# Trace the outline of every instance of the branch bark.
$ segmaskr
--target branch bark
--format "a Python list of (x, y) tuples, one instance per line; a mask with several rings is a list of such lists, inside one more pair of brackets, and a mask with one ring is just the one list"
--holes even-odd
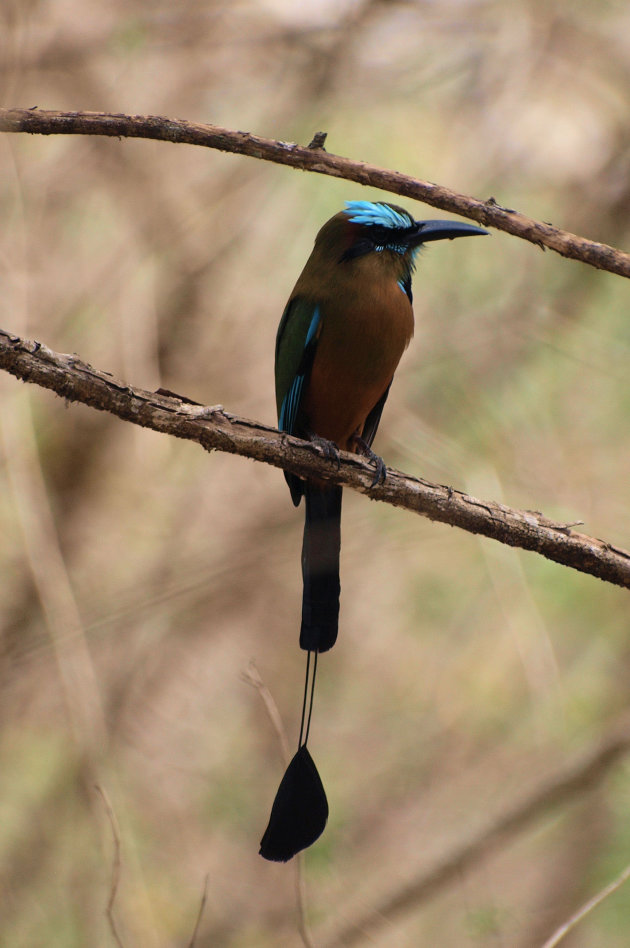
[(607, 245), (586, 239), (500, 206), (493, 198), (481, 200), (463, 195), (447, 188), (400, 173), (326, 152), (322, 146), (323, 134), (318, 132), (309, 146), (267, 139), (244, 132), (156, 116), (134, 116), (107, 113), (46, 111), (34, 109), (0, 109), (0, 131), (36, 134), (77, 134), (150, 139), (202, 146), (286, 165), (294, 168), (345, 179), (420, 201), (431, 206), (469, 218), (485, 226), (491, 226), (526, 240), (544, 249), (548, 248), (564, 256), (625, 277), (630, 277), (630, 254)]
[(0, 367), (16, 377), (54, 391), (68, 401), (81, 403), (112, 414), (126, 421), (177, 437), (198, 442), (207, 451), (219, 450), (264, 462), (304, 477), (317, 477), (368, 494), (371, 498), (413, 511), (428, 518), (497, 540), (511, 546), (536, 552), (553, 561), (626, 588), (630, 588), (630, 552), (573, 530), (570, 525), (554, 522), (538, 512), (517, 510), (491, 501), (483, 501), (444, 485), (438, 485), (388, 468), (385, 483), (372, 487), (374, 467), (360, 456), (341, 451), (339, 467), (325, 458), (320, 446), (290, 436), (262, 423), (239, 417), (223, 410), (222, 406), (204, 407), (171, 393), (153, 392), (133, 387), (105, 372), (95, 369), (74, 355), (57, 353), (43, 345), (0, 330)]

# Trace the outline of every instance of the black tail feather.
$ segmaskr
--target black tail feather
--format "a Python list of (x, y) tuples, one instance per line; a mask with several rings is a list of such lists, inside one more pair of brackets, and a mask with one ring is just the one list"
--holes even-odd
[(285, 862), (314, 842), (323, 832), (328, 816), (328, 807), (325, 791), (315, 765), (306, 746), (309, 734), (314, 695), (318, 653), (330, 649), (337, 639), (340, 589), (339, 570), (342, 487), (322, 488), (307, 482), (293, 484), (289, 480), (294, 500), (303, 490), (306, 508), (302, 554), (303, 598), (300, 647), (308, 652), (298, 750), (288, 766), (275, 797), (268, 825), (261, 840), (260, 853), (265, 859)]
[(328, 805), (325, 792), (316, 767), (305, 744), (300, 747), (287, 768), (274, 801), (269, 822), (261, 841), (259, 853), (268, 861), (286, 862), (300, 851), (313, 844), (324, 830), (328, 816)]
[(306, 747), (309, 734), (316, 678), (318, 654), (309, 652), (307, 658), (302, 712), (298, 750), (288, 766), (275, 797), (268, 825), (262, 838), (259, 852), (266, 859), (274, 861), (288, 861), (301, 850), (311, 845), (323, 832), (328, 816), (328, 805), (324, 788), (316, 767)]
[(302, 557), (303, 589), (302, 620), (300, 635), (300, 648), (310, 651), (325, 652), (335, 644), (338, 631), (339, 599), (340, 593), (339, 566), (342, 487), (323, 488), (307, 483), (304, 490), (306, 507)]

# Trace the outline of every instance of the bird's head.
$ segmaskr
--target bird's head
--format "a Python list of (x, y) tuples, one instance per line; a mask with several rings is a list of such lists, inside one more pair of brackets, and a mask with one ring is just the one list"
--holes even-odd
[(370, 254), (388, 252), (405, 258), (407, 264), (412, 268), (414, 259), (421, 246), (430, 241), (466, 236), (487, 234), (487, 230), (468, 223), (444, 220), (416, 220), (404, 209), (396, 205), (382, 202), (352, 201), (346, 203), (346, 208), (328, 221), (322, 228), (318, 236), (318, 241), (336, 251), (339, 262), (351, 260)]

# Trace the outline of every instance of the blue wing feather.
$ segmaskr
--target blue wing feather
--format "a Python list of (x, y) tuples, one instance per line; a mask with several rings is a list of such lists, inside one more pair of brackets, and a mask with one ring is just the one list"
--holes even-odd
[(286, 393), (282, 402), (279, 414), (279, 429), (288, 433), (295, 433), (297, 419), (301, 403), (305, 379), (310, 372), (314, 355), (318, 332), (321, 322), (321, 314), (320, 307), (315, 305), (307, 331), (301, 356), (297, 370)]
[(300, 403), (304, 380), (304, 375), (300, 374), (295, 377), (282, 403), (278, 425), (279, 429), (288, 433), (293, 433)]
[[(310, 300), (298, 297), (290, 300), (283, 315), (278, 332), (276, 344), (276, 394), (280, 430), (299, 436), (307, 436), (301, 410), (312, 367), (322, 323), (322, 316), (320, 306)], [(298, 504), (304, 492), (304, 480), (285, 471), (285, 477), (290, 488), (294, 504)]]

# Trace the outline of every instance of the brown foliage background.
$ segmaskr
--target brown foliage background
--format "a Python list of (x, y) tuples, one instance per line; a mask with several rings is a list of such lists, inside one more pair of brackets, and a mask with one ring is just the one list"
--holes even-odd
[[(292, 868), (265, 864), (256, 851), (282, 768), (276, 738), (258, 695), (240, 676), (253, 658), (281, 710), (292, 745), (296, 741), (304, 658), (297, 648), (302, 514), (293, 509), (280, 472), (145, 432), (2, 376), (0, 431), (0, 860), (1, 942), (15, 946), (108, 944), (107, 902), (112, 854), (108, 823), (93, 783), (105, 786), (120, 825), (123, 867), (115, 914), (127, 947), (187, 944), (207, 872), (208, 900), (197, 944), (230, 947), (298, 944)], [(497, 201), (590, 238), (628, 247), (630, 21), (625, 3), (458, 2), (168, 3), (8, 0), (0, 10), (0, 81), (2, 105), (173, 115), (305, 143), (324, 128), (331, 149)], [(529, 555), (412, 517), (346, 492), (343, 523), (341, 632), (338, 647), (321, 661), (312, 747), (332, 805), (328, 831), (305, 860), (315, 943), (395, 891), (604, 730), (627, 705), (630, 653), (627, 593)], [(382, 197), (357, 186), (200, 149), (105, 139), (5, 136), (0, 143), (0, 325), (87, 360), (148, 389), (160, 386), (273, 422), (273, 346), (278, 319), (320, 224), (348, 199)], [(415, 283), (417, 335), (397, 375), (376, 445), (389, 464), (563, 521), (584, 520), (586, 532), (628, 546), (629, 386), (630, 327), (626, 282), (495, 233), (490, 239), (437, 246), (424, 254)], [(623, 763), (589, 795), (539, 822), (431, 900), (379, 929), (377, 945), (537, 945), (582, 901), (630, 860), (630, 769)], [(630, 918), (621, 892), (607, 901), (565, 944), (624, 946)], [(415, 216), (440, 216), (417, 204)]]

